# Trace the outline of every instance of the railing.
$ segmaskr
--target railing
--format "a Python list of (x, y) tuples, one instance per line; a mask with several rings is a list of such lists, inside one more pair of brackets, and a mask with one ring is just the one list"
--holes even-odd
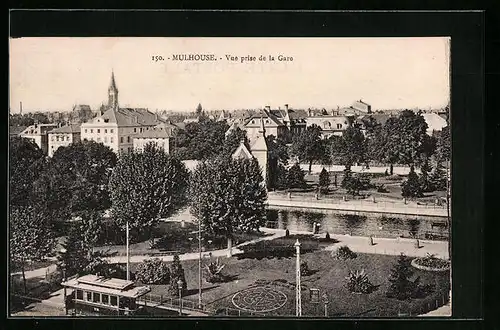
[(141, 302), (146, 306), (154, 307), (156, 305), (161, 305), (166, 307), (179, 308), (182, 303), (182, 309), (183, 309), (201, 312), (205, 312), (205, 305), (198, 306), (198, 303), (190, 300), (185, 299), (181, 299), (174, 297), (152, 294), (147, 294), (137, 299), (137, 302)]

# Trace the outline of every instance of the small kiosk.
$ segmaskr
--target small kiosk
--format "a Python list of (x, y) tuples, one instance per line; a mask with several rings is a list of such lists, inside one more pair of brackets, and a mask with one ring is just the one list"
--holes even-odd
[(137, 287), (134, 282), (115, 278), (107, 278), (95, 275), (85, 275), (80, 277), (72, 279), (62, 283), (63, 287), (74, 291), (66, 299), (67, 309), (72, 310), (72, 314), (81, 315), (130, 315), (137, 314), (142, 307), (136, 304), (136, 299), (151, 291), (148, 286), (143, 286)]

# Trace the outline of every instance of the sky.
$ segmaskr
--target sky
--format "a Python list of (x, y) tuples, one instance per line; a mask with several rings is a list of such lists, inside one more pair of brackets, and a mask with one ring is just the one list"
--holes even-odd
[[(89, 104), (93, 109), (106, 102), (111, 73), (114, 72), (119, 93), (119, 104), (123, 107), (142, 107), (154, 110), (193, 111), (200, 102), (205, 110), (262, 108), (267, 105), (276, 108), (289, 104), (290, 108), (306, 108), (313, 107), (330, 109), (349, 105), (360, 99), (372, 105), (372, 109), (423, 108), (441, 108), (449, 102), (449, 38), (428, 37), (418, 38), (128, 38), (29, 38), (9, 39), (10, 64), (10, 107), (12, 113), (18, 113), (22, 101), (24, 111), (68, 111), (76, 104)], [(173, 61), (175, 54), (212, 54), (218, 61)], [(294, 61), (279, 61), (277, 56), (292, 57)], [(255, 57), (255, 61), (240, 61), (245, 56)], [(237, 61), (227, 60), (226, 55), (237, 56)], [(164, 60), (154, 61), (152, 56), (161, 56)], [(261, 54), (267, 61), (258, 61)], [(274, 61), (269, 60), (270, 55), (274, 57)]]

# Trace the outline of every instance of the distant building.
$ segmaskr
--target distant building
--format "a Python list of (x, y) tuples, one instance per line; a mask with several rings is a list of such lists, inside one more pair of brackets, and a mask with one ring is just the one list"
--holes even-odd
[(441, 131), (444, 127), (448, 126), (448, 124), (445, 118), (436, 113), (423, 113), (422, 115), (424, 119), (428, 126), (427, 132), (425, 132), (429, 135), (433, 135), (433, 132)]
[(20, 133), (20, 137), (30, 139), (35, 142), (42, 151), (47, 155), (48, 149), (48, 132), (58, 127), (58, 124), (34, 124), (29, 126), (22, 132)]
[(371, 105), (362, 101), (363, 100), (361, 100), (353, 102), (351, 108), (352, 108), (361, 112), (364, 113), (368, 114), (372, 112), (371, 109)]
[(259, 164), (262, 171), (262, 175), (264, 179), (264, 183), (267, 183), (268, 173), (267, 174), (268, 154), (268, 148), (266, 138), (266, 131), (264, 121), (260, 121), (258, 132), (258, 135), (254, 138), (253, 142), (250, 147), (251, 151), (245, 146), (244, 141), (241, 141), (240, 145), (237, 149), (233, 154), (232, 157), (236, 159), (250, 159), (255, 158)]
[(89, 105), (86, 105), (82, 104), (80, 105), (75, 105), (73, 108), (72, 113), (73, 123), (82, 123), (87, 121), (93, 118), (94, 117), (94, 113), (91, 109)]
[(90, 140), (102, 143), (110, 148), (117, 154), (132, 152), (134, 146), (133, 142), (134, 138), (145, 132), (166, 121), (156, 114), (146, 109), (136, 108), (120, 108), (118, 101), (118, 91), (113, 73), (112, 72), (111, 82), (108, 91), (108, 104), (107, 109), (104, 113), (81, 125), (81, 140)]
[(314, 116), (306, 118), (306, 126), (309, 127), (315, 125), (321, 129), (322, 137), (326, 139), (332, 136), (342, 136), (344, 131), (348, 128), (352, 126), (353, 119), (347, 116), (325, 115), (320, 116)]
[(141, 152), (143, 151), (145, 146), (151, 143), (164, 150), (168, 155), (170, 151), (170, 139), (172, 135), (172, 131), (164, 128), (161, 124), (156, 126), (149, 130), (144, 131), (138, 135), (133, 138), (133, 144), (134, 150)]
[(51, 158), (58, 148), (63, 146), (67, 146), (73, 143), (79, 142), (81, 134), (80, 125), (76, 124), (71, 124), (73, 125), (68, 125), (56, 128), (48, 132), (48, 156)]

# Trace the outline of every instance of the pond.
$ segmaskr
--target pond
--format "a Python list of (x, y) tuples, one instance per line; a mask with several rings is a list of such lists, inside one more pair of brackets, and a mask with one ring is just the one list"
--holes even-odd
[(403, 237), (436, 240), (448, 240), (448, 227), (445, 218), (434, 217), (418, 218), (399, 217), (398, 215), (374, 213), (365, 212), (356, 214), (347, 214), (330, 210), (323, 212), (320, 210), (310, 211), (287, 209), (277, 209), (271, 208), (267, 210), (267, 220), (266, 227), (278, 229), (288, 229), (294, 231), (307, 231), (312, 232), (314, 222), (320, 224), (319, 233), (342, 234), (348, 234), (354, 236), (369, 236), (391, 238)]

